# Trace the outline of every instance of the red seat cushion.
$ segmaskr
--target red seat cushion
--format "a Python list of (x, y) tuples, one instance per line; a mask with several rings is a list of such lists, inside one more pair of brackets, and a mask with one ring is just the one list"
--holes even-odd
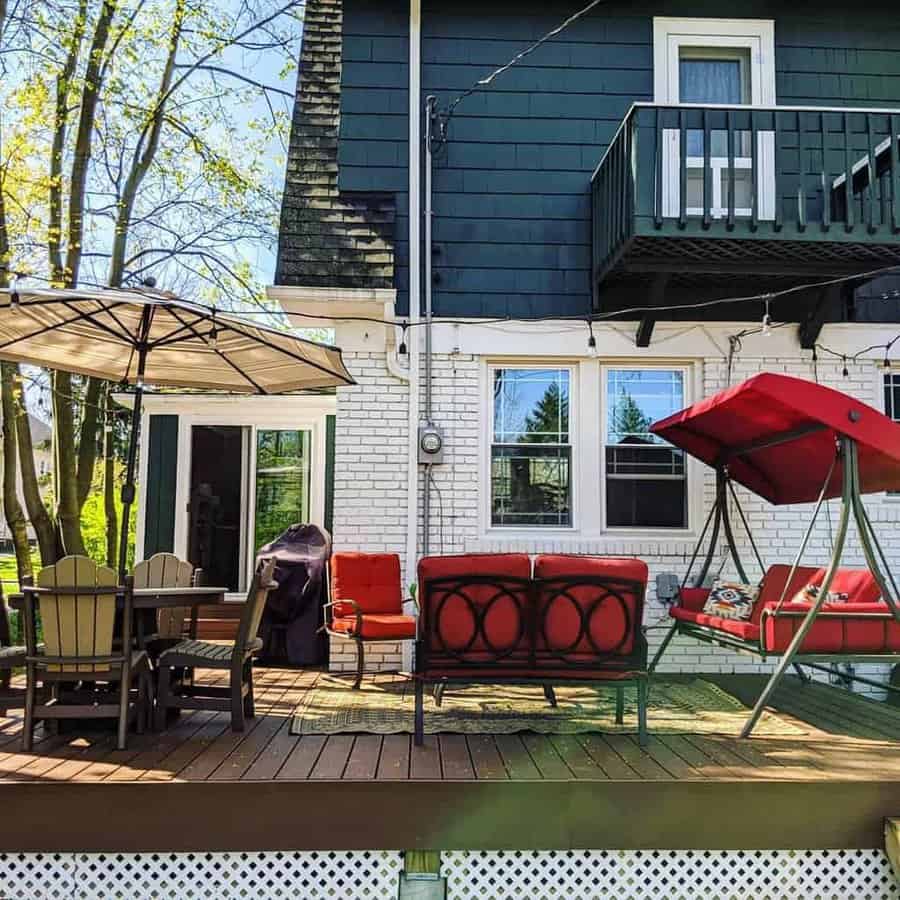
[(333, 619), (331, 626), (332, 630), (352, 636), (360, 636), (366, 640), (402, 640), (416, 638), (416, 620), (414, 616), (381, 614), (365, 614), (362, 619), (362, 635), (356, 635), (356, 626), (357, 620), (355, 616), (347, 616)]
[(707, 614), (699, 610), (688, 609), (678, 606), (673, 606), (670, 611), (671, 616), (680, 621), (716, 629), (749, 642), (758, 642), (760, 633), (760, 626), (752, 621), (744, 620), (728, 619)]
[[(885, 603), (846, 603), (824, 604), (800, 648), (800, 653), (891, 653), (900, 651), (900, 625), (891, 616)], [(785, 603), (781, 610), (782, 615), (766, 617), (764, 621), (764, 645), (768, 650), (779, 652), (786, 650), (791, 640), (803, 621), (803, 615), (809, 611), (810, 605), (806, 603)], [(791, 617), (787, 613), (801, 613)]]
[[(402, 614), (402, 593), (399, 555), (393, 554), (374, 554), (341, 552), (331, 555), (331, 579), (332, 597), (333, 601), (352, 600), (359, 605), (364, 613), (376, 613), (398, 615)], [(352, 605), (336, 603), (333, 614), (337, 618), (351, 615), (354, 611)]]
[(550, 652), (569, 662), (588, 663), (599, 654), (626, 656), (634, 651), (636, 635), (642, 623), (644, 593), (648, 576), (647, 566), (641, 559), (568, 555), (541, 555), (535, 559), (534, 578), (545, 582), (538, 603), (536, 650)]
[[(425, 646), (423, 655), (430, 665), (441, 658), (472, 662), (494, 663), (502, 660), (506, 665), (527, 657), (528, 621), (527, 613), (530, 587), (531, 561), (527, 554), (464, 554), (466, 555), (423, 557), (418, 566), (422, 623), (420, 634)], [(434, 579), (440, 579), (439, 584), (429, 585)]]

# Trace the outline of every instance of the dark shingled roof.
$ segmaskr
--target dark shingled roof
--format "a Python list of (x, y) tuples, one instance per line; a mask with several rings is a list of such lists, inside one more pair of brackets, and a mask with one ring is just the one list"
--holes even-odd
[(337, 159), (340, 119), (342, 0), (307, 0), (280, 226), (275, 284), (287, 285), (362, 288), (394, 288), (394, 235), (395, 207), (393, 195), (339, 192)]

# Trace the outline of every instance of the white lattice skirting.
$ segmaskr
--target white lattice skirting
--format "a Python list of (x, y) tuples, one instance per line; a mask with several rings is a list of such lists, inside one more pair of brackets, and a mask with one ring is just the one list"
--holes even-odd
[(0, 897), (4, 900), (144, 900), (230, 900), (234, 898), (318, 900), (396, 900), (402, 863), (402, 853), (385, 851), (310, 851), (306, 852), (88, 854), (0, 854)]
[(608, 900), (751, 900), (893, 900), (900, 897), (886, 854), (878, 850), (809, 851), (610, 851), (518, 851), (450, 852), (442, 854), (441, 872), (447, 882), (447, 900)]

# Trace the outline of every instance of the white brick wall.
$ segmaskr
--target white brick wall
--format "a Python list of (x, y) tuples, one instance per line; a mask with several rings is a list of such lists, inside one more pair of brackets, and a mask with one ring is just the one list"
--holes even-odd
[[(335, 472), (333, 537), (335, 550), (354, 550), (398, 553), (404, 566), (406, 542), (406, 506), (408, 451), (408, 385), (388, 372), (384, 352), (345, 352), (342, 357), (358, 385), (338, 390), (335, 437)], [(401, 666), (400, 646), (395, 643), (372, 643), (365, 647), (366, 671), (398, 670)], [(332, 638), (330, 648), (330, 670), (351, 671), (356, 669), (356, 651), (354, 642)]]
[[(479, 515), (479, 447), (481, 430), (489, 426), (480, 420), (483, 407), (480, 358), (456, 352), (434, 356), (433, 418), (445, 431), (445, 464), (434, 467), (429, 545), (431, 553), (522, 551), (527, 552), (570, 552), (641, 556), (650, 566), (651, 580), (646, 617), (651, 654), (662, 637), (668, 620), (665, 608), (655, 600), (655, 574), (666, 571), (682, 576), (693, 551), (694, 541), (608, 537), (594, 539), (529, 537), (525, 540), (483, 535)], [(407, 386), (388, 374), (382, 353), (345, 353), (345, 359), (360, 384), (356, 388), (340, 390), (338, 402), (335, 513), (335, 548), (405, 552)], [(791, 562), (808, 520), (812, 506), (773, 507), (740, 488), (739, 496), (765, 562)], [(687, 672), (766, 672), (772, 664), (686, 639), (672, 642), (660, 671)], [(876, 362), (853, 364), (849, 378), (842, 377), (842, 362), (825, 359), (818, 363), (819, 381), (874, 403), (878, 374)], [(732, 369), (732, 385), (760, 371), (774, 371), (812, 379), (813, 369), (808, 353), (790, 359), (738, 357)], [(884, 526), (900, 521), (900, 503), (872, 497), (866, 502), (873, 520), (881, 524), (880, 535), (895, 571), (900, 570), (900, 530)], [(721, 356), (702, 360), (702, 395), (707, 396), (727, 386), (727, 367)], [(810, 542), (807, 558), (811, 564), (826, 564), (831, 551), (827, 519), (824, 515)], [(735, 516), (735, 531), (750, 578), (759, 575), (748, 540)], [(714, 472), (704, 468), (702, 486), (706, 515), (715, 491)], [(857, 537), (851, 532), (845, 559), (848, 565), (864, 565)], [(356, 655), (333, 646), (333, 667), (353, 668)], [(372, 666), (399, 667), (399, 659), (387, 651), (381, 660), (368, 653)], [(860, 667), (881, 676), (888, 667)], [(833, 519), (837, 515), (837, 501), (830, 504)], [(421, 493), (420, 489), (420, 536), (422, 529)], [(730, 565), (722, 573), (733, 577)], [(712, 568), (718, 571), (721, 557)]]

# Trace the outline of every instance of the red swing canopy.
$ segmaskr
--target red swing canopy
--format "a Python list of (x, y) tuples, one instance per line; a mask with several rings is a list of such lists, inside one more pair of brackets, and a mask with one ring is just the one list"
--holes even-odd
[[(837, 436), (843, 435), (857, 442), (861, 493), (900, 490), (900, 425), (874, 408), (836, 390), (803, 379), (764, 372), (651, 425), (651, 432), (713, 467), (727, 466), (730, 477), (775, 505), (817, 501), (834, 459)], [(835, 465), (825, 495), (827, 499), (842, 495), (842, 466)]]

